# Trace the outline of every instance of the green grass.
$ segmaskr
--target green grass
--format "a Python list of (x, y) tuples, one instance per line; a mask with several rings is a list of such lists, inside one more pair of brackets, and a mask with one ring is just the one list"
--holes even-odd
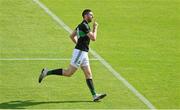
[[(69, 26), (73, 29), (82, 21), (81, 14), (82, 10), (87, 7), (92, 9), (99, 24), (98, 38), (96, 42), (91, 42), (91, 47), (95, 50), (116, 70), (123, 76), (158, 109), (168, 108), (166, 109), (180, 109), (180, 68), (180, 44), (179, 39), (180, 5), (180, 1), (176, 0), (118, 0), (92, 1), (88, 0), (84, 1), (80, 0), (75, 1), (73, 0), (41, 0), (48, 8), (58, 16)], [(107, 93), (109, 95), (101, 102), (97, 103), (91, 102), (92, 98), (86, 85), (83, 73), (79, 69), (71, 78), (52, 76), (45, 79), (42, 84), (38, 84), (37, 79), (42, 68), (47, 67), (52, 69), (61, 67), (66, 68), (70, 61), (4, 61), (0, 60), (0, 108), (26, 108), (30, 109), (37, 108), (41, 108), (45, 109), (52, 108), (79, 108), (83, 109), (90, 108), (112, 109), (133, 108), (147, 108), (133, 93), (118, 80), (98, 61), (90, 61), (93, 72), (95, 86), (98, 91)], [(46, 14), (40, 7), (31, 0), (0, 0), (0, 58), (70, 58), (74, 45), (68, 37), (70, 35)], [(94, 58), (91, 54), (89, 58)]]

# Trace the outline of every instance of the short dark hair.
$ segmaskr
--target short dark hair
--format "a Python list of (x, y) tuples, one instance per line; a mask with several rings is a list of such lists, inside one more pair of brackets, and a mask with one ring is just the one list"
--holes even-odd
[(93, 12), (89, 9), (85, 9), (82, 13), (82, 17), (84, 18), (84, 16), (90, 12)]

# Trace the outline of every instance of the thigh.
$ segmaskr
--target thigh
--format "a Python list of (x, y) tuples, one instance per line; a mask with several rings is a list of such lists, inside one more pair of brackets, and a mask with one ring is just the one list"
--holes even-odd
[(82, 57), (83, 52), (81, 50), (75, 49), (74, 49), (71, 61), (71, 65), (77, 68), (79, 68), (81, 64), (83, 59), (82, 60), (83, 55)]
[(82, 67), (90, 66), (89, 61), (88, 53), (86, 51), (83, 55), (83, 59), (81, 64), (81, 68)]

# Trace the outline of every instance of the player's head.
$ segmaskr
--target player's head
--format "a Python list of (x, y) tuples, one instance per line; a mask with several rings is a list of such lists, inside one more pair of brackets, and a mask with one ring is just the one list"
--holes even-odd
[(87, 21), (87, 22), (91, 22), (94, 16), (93, 15), (92, 11), (89, 9), (85, 9), (82, 13), (82, 15), (83, 19)]

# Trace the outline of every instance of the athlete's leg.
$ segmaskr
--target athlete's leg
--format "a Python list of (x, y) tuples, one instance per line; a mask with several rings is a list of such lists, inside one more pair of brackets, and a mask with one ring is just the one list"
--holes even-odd
[(89, 65), (85, 66), (81, 66), (82, 71), (83, 70), (86, 80), (86, 82), (91, 92), (91, 93), (93, 96), (97, 94), (96, 93), (93, 82), (91, 69)]
[(43, 69), (39, 77), (39, 82), (40, 84), (43, 79), (44, 78), (49, 75), (58, 75), (70, 77), (71, 76), (76, 72), (77, 68), (73, 66), (70, 64), (71, 65), (67, 68), (69, 69), (61, 69), (63, 68), (51, 70), (50, 71), (47, 69)]
[(106, 96), (106, 94), (97, 94), (94, 87), (93, 81), (92, 74), (89, 62), (89, 59), (87, 55), (86, 57), (83, 61), (81, 67), (82, 71), (83, 70), (86, 80), (86, 82), (88, 86), (93, 97), (93, 101), (98, 101)]
[(81, 66), (81, 68), (83, 71), (85, 75), (87, 84), (90, 90), (93, 97), (93, 101), (98, 101), (106, 96), (106, 94), (97, 94), (94, 87), (92, 78), (92, 74), (91, 69), (89, 65), (85, 66)]
[(77, 69), (77, 68), (73, 66), (70, 64), (68, 68), (69, 69), (61, 69), (63, 68), (51, 70), (47, 72), (47, 75), (60, 75), (69, 77), (73, 75)]
[(69, 69), (61, 69), (63, 68), (51, 70), (49, 71), (48, 69), (44, 69), (42, 70), (40, 75), (39, 78), (39, 84), (43, 79), (44, 78), (49, 75), (60, 75), (69, 77), (73, 75), (79, 66), (80, 64), (78, 62), (82, 63), (81, 62), (81, 55), (82, 51), (75, 49), (74, 50), (72, 56), (71, 62), (68, 68)]

